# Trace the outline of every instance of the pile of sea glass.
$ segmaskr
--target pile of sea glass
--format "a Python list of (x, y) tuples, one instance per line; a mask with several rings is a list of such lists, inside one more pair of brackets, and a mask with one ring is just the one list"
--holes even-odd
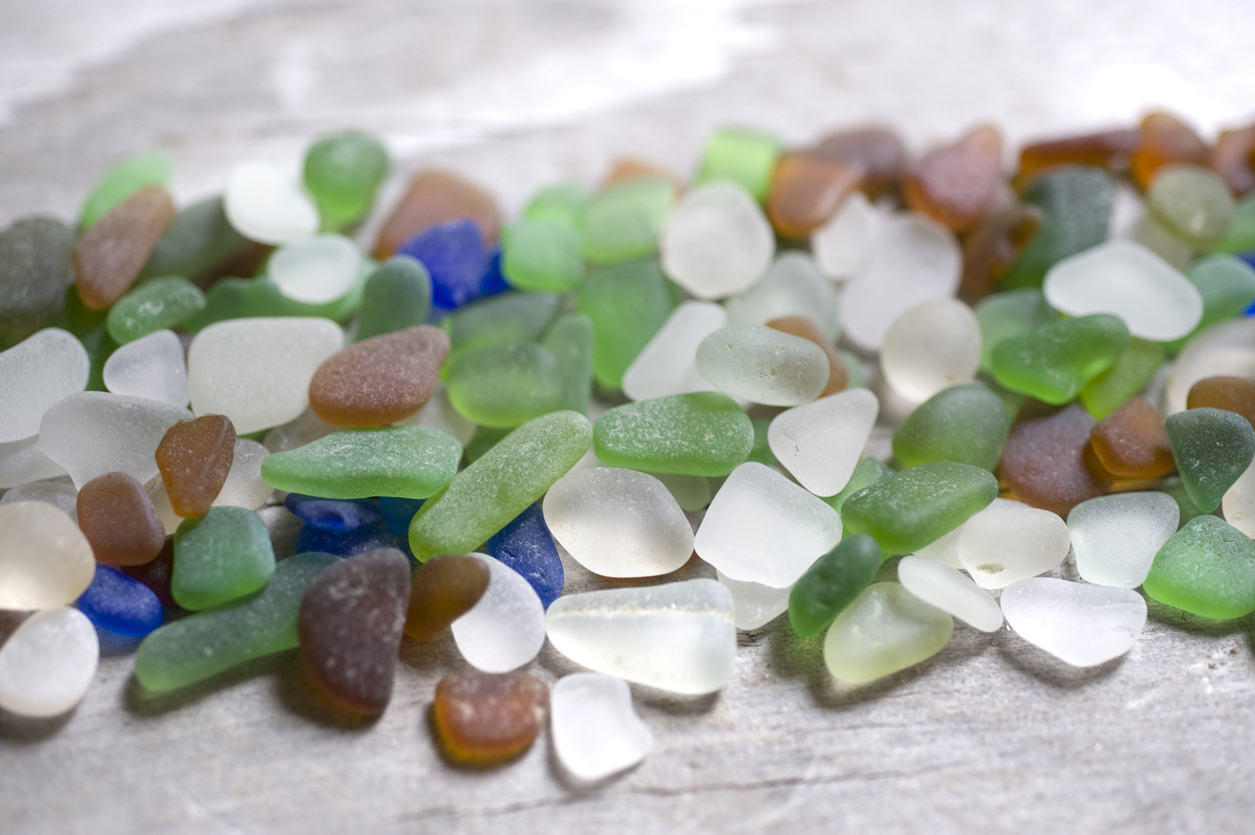
[[(23, 217), (0, 234), (0, 608), (16, 626), (0, 648), (0, 708), (35, 718), (72, 710), (91, 684), (101, 652), (134, 653), (134, 675), (148, 692), (182, 689), (253, 658), (298, 648), (312, 679), (340, 709), (373, 716), (387, 709), (402, 641), (429, 641), (449, 629), (465, 663), (438, 682), (431, 715), (441, 748), (453, 762), (497, 762), (525, 751), (548, 723), (559, 762), (577, 779), (596, 780), (640, 762), (653, 745), (628, 683), (689, 695), (716, 692), (735, 674), (738, 635), (783, 615), (840, 683), (856, 686), (926, 661), (949, 642), (957, 619), (980, 631), (1008, 628), (1069, 665), (1097, 666), (1127, 653), (1145, 627), (1148, 598), (1203, 618), (1233, 619), (1255, 610), (1255, 319), (1255, 272), (1241, 255), (1255, 251), (1255, 127), (1223, 132), (1211, 146), (1171, 114), (1151, 113), (1136, 127), (1028, 144), (1008, 178), (1000, 132), (983, 125), (912, 160), (891, 130), (845, 130), (793, 151), (763, 133), (725, 128), (709, 139), (691, 182), (640, 160), (620, 159), (595, 189), (568, 182), (541, 188), (509, 224), (482, 189), (445, 170), (420, 170), (386, 216), (366, 221), (391, 164), (383, 144), (359, 132), (324, 137), (309, 147), (299, 179), (261, 162), (231, 170), (221, 196), (178, 210), (168, 191), (172, 164), (162, 153), (129, 158), (105, 173), (73, 227), (49, 217)], [(546, 643), (585, 671), (548, 683), (525, 670)], [(564, 560), (608, 581), (598, 590), (564, 595)], [(296, 535), (276, 560), (275, 519)]]

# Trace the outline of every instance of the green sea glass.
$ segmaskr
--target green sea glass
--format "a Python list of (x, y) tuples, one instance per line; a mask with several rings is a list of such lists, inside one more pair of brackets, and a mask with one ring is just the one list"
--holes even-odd
[(583, 279), (585, 269), (580, 237), (571, 226), (555, 221), (534, 221), (524, 219), (507, 226), (502, 233), (502, 273), (511, 286), (522, 290), (538, 292), (566, 292), (577, 287)]
[(1066, 166), (1038, 175), (1024, 192), (1023, 201), (1040, 209), (1044, 218), (1040, 228), (1019, 259), (1000, 279), (1002, 288), (1040, 287), (1048, 269), (1060, 260), (1096, 246), (1107, 239), (1114, 202), (1115, 184), (1110, 175), (1098, 168), (1083, 166)]
[(594, 377), (599, 384), (610, 389), (621, 389), (623, 374), (665, 322), (679, 302), (679, 291), (663, 274), (656, 258), (617, 264), (593, 270), (577, 297), (577, 308), (592, 320), (594, 327)]
[(212, 507), (203, 518), (183, 520), (174, 536), (174, 559), (170, 594), (182, 608), (195, 611), (221, 605), (256, 592), (266, 585), (275, 569), (275, 557), (268, 530), (263, 520), (252, 510), (231, 506)]
[(1050, 404), (1064, 404), (1075, 398), (1089, 381), (1114, 364), (1131, 340), (1128, 330), (1121, 318), (1108, 314), (1098, 314), (1049, 323), (1031, 332), (1003, 339), (994, 350), (992, 358), (993, 372), (998, 383), (1010, 390), (1031, 396)]
[(740, 184), (760, 203), (764, 202), (769, 194), (776, 163), (781, 153), (781, 147), (778, 140), (769, 135), (736, 128), (725, 128), (716, 132), (709, 141), (704, 151), (695, 181), (695, 186), (717, 179), (731, 180)]
[(1185, 524), (1157, 553), (1143, 587), (1149, 597), (1165, 604), (1206, 618), (1225, 620), (1242, 617), (1255, 611), (1255, 542), (1220, 518), (1203, 514)]
[(388, 173), (390, 163), (387, 151), (378, 139), (367, 134), (350, 131), (320, 138), (307, 150), (304, 162), (304, 183), (319, 209), (323, 231), (339, 231), (354, 224), (366, 215), (374, 201), (376, 193)]
[(1001, 399), (981, 383), (950, 386), (935, 395), (915, 409), (894, 433), (892, 444), (895, 457), (906, 467), (939, 461), (950, 461), (974, 465), (992, 471), (996, 469), (1010, 429), (1010, 418)]
[(432, 289), (430, 277), (425, 267), (417, 260), (408, 256), (395, 256), (377, 267), (367, 278), (363, 287), (358, 315), (356, 341), (360, 341), (425, 323), (431, 305)]
[(1168, 416), (1166, 423), (1167, 433), (1183, 485), (1191, 500), (1205, 513), (1211, 513), (1219, 506), (1224, 494), (1242, 474), (1255, 458), (1255, 430), (1245, 418), (1233, 412), (1212, 408), (1194, 408)]
[(182, 323), (204, 309), (206, 302), (204, 293), (189, 280), (179, 275), (149, 280), (133, 289), (117, 301), (107, 313), (106, 324), (110, 337), (119, 344), (131, 342), (156, 331), (172, 327)]
[(1117, 358), (1111, 367), (1097, 375), (1082, 389), (1080, 397), (1082, 404), (1096, 420), (1100, 420), (1113, 412), (1130, 398), (1139, 394), (1163, 364), (1166, 353), (1160, 344), (1137, 338), (1131, 338), (1129, 345)]
[(883, 561), (882, 551), (872, 537), (864, 535), (855, 535), (844, 539), (833, 549), (823, 556), (796, 581), (789, 594), (788, 613), (790, 624), (798, 636), (808, 638), (820, 633), (872, 582)]
[(722, 393), (701, 392), (645, 400), (613, 408), (601, 415), (594, 427), (593, 446), (598, 459), (606, 465), (652, 472), (700, 476), (725, 476), (748, 459), (754, 443), (754, 431), (750, 419), (736, 402)]

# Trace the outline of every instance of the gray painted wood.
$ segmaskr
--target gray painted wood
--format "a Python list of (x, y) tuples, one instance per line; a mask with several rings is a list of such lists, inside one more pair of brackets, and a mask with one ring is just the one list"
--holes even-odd
[[(178, 161), (176, 191), (183, 201), (219, 190), (229, 166), (248, 157), (291, 161), (318, 131), (354, 125), (382, 133), (400, 154), (389, 200), (405, 174), (422, 164), (448, 165), (489, 186), (512, 211), (537, 185), (566, 176), (592, 183), (616, 153), (632, 153), (686, 172), (713, 126), (729, 122), (766, 127), (801, 142), (827, 128), (873, 120), (898, 126), (916, 149), (984, 118), (1005, 126), (1011, 139), (1120, 122), (1159, 102), (1211, 129), (1250, 120), (1255, 19), (1245, 2), (1010, 3), (986, 0), (941, 5), (907, 1), (670, 3), (584, 2), (203, 0), (170, 5), (159, 0), (0, 2), (0, 223), (34, 210), (70, 217), (102, 168), (124, 154), (161, 146)], [(6, 833), (505, 832), (762, 832), (779, 826), (805, 831), (934, 832), (1248, 832), (1255, 775), (1251, 622), (1203, 623), (1153, 604), (1146, 633), (1130, 655), (1092, 670), (1069, 669), (1005, 630), (989, 636), (959, 625), (951, 645), (925, 665), (863, 688), (838, 687), (822, 669), (819, 641), (797, 641), (780, 620), (742, 638), (736, 678), (720, 695), (692, 700), (634, 688), (637, 705), (659, 744), (642, 766), (596, 787), (571, 786), (556, 768), (546, 739), (512, 765), (484, 772), (452, 770), (433, 747), (426, 716), (436, 680), (462, 663), (450, 639), (405, 645), (393, 704), (377, 723), (355, 723), (336, 714), (313, 692), (294, 653), (259, 661), (185, 693), (151, 699), (133, 683), (129, 658), (106, 658), (86, 701), (69, 716), (43, 723), (0, 716), (0, 830)], [(573, 667), (547, 647), (533, 668), (550, 681)], [(568, 562), (570, 591), (591, 588), (597, 581)]]

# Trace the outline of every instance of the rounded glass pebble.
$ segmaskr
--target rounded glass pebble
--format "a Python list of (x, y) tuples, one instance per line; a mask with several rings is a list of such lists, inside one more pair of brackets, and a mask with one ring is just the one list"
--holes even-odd
[(1147, 605), (1142, 596), (1134, 590), (1071, 582), (1059, 579), (1038, 577), (1018, 580), (1005, 588), (1001, 595), (1001, 607), (1008, 623), (1021, 637), (1073, 666), (1082, 667), (1096, 666), (1128, 652), (1141, 634), (1147, 617)]
[(835, 495), (846, 485), (866, 445), (879, 411), (879, 401), (868, 389), (854, 389), (825, 397), (812, 403), (788, 409), (772, 420), (768, 430), (768, 443), (777, 460), (809, 491), (822, 497)]
[(1255, 377), (1255, 318), (1245, 318), (1216, 325), (1191, 340), (1178, 356), (1173, 366), (1164, 394), (1165, 413), (1169, 415), (1186, 410), (1189, 391), (1199, 380), (1218, 375), (1229, 375), (1241, 377)]
[(964, 525), (958, 548), (958, 556), (963, 567), (981, 588), (992, 589), (1003, 588), (1015, 580), (1044, 573), (1062, 564), (1070, 548), (1069, 530), (1063, 520), (1055, 513), (1005, 499), (995, 499), (991, 505), (973, 516)]
[(1002, 626), (1003, 616), (997, 602), (985, 591), (954, 568), (936, 560), (917, 556), (904, 556), (898, 564), (898, 579), (904, 588), (920, 599), (938, 608), (984, 632), (995, 632)]
[(881, 216), (862, 192), (853, 192), (825, 224), (811, 233), (810, 239), (812, 251), (817, 265), (829, 278), (840, 281), (848, 280), (863, 270), (870, 259)]
[(114, 568), (98, 564), (91, 586), (77, 600), (76, 606), (99, 629), (121, 636), (134, 638), (145, 636), (160, 626), (164, 617), (161, 601), (146, 585)]
[(730, 324), (710, 334), (697, 346), (697, 371), (719, 390), (729, 395), (765, 405), (790, 406), (812, 401), (821, 393), (827, 382), (830, 371), (829, 361), (823, 349), (807, 340), (760, 325)]
[(270, 454), (269, 450), (259, 442), (248, 439), (237, 438), (234, 445), (234, 450), (231, 466), (224, 483), (213, 501), (213, 506), (237, 506), (252, 510), (257, 510), (266, 504), (275, 490), (264, 480), (261, 473), (262, 464)]
[(0, 443), (15, 442), (38, 434), (41, 419), (47, 409), (67, 396), (84, 390), (88, 382), (90, 359), (81, 342), (73, 334), (58, 328), (47, 328), (34, 334), (15, 346), (0, 353)]
[(981, 352), (981, 334), (977, 318), (967, 305), (955, 299), (943, 298), (925, 302), (903, 311), (890, 325), (883, 338), (880, 356), (881, 369), (888, 384), (910, 401), (922, 402), (948, 387), (973, 380), (979, 367)]
[(35, 614), (23, 622), (0, 648), (0, 707), (17, 715), (37, 718), (59, 716), (80, 703), (92, 681), (99, 661), (99, 643), (95, 629), (84, 613), (72, 608), (53, 608)]
[(224, 199), (226, 216), (233, 227), (244, 236), (259, 243), (277, 245), (294, 243), (314, 235), (319, 228), (319, 214), (314, 204), (293, 179), (266, 163), (250, 162), (237, 165), (228, 176)]
[(9, 489), (0, 498), (0, 505), (11, 504), (21, 502), (38, 501), (50, 504), (65, 512), (77, 525), (77, 490), (72, 483), (65, 479), (54, 479), (29, 482)]
[(54, 608), (72, 603), (92, 582), (96, 564), (91, 547), (78, 526), (64, 512), (41, 500), (0, 505), (0, 529), (5, 533), (0, 539), (0, 610), (32, 610)]
[(453, 622), (451, 629), (459, 650), (468, 663), (485, 672), (502, 673), (517, 669), (535, 658), (545, 640), (545, 610), (533, 587), (518, 573), (501, 562), (483, 554), (472, 554), (487, 565), (490, 575), (488, 586), (481, 598), (469, 611)]
[(597, 781), (635, 765), (645, 758), (654, 746), (654, 736), (634, 711), (629, 687), (623, 679), (596, 673), (574, 673), (562, 677), (553, 687), (550, 694), (551, 728), (555, 752), (566, 771), (578, 780), (588, 782)]
[(268, 262), (267, 275), (287, 298), (309, 304), (322, 304), (333, 301), (345, 295), (358, 279), (362, 259), (356, 245), (350, 239), (338, 234), (322, 234), (279, 248)]
[(722, 306), (708, 302), (686, 301), (675, 309), (623, 374), (622, 385), (624, 394), (631, 399), (638, 401), (673, 395), (712, 390), (714, 386), (697, 372), (696, 361), (698, 347), (705, 338), (726, 324), (727, 314)]
[(725, 300), (723, 305), (727, 311), (728, 321), (752, 324), (765, 324), (772, 320), (793, 315), (807, 316), (818, 324), (825, 337), (834, 340), (838, 332), (836, 292), (831, 282), (820, 273), (813, 258), (806, 253), (794, 250), (781, 253), (776, 259), (764, 279), (749, 290)]
[(106, 387), (112, 393), (144, 398), (179, 407), (185, 407), (190, 399), (183, 345), (178, 336), (171, 330), (159, 330), (124, 345), (115, 350), (106, 361), (103, 368), (103, 380)]
[(864, 684), (923, 662), (937, 653), (948, 643), (953, 631), (953, 620), (947, 613), (917, 598), (898, 583), (883, 582), (871, 585), (837, 617), (826, 633), (823, 650), (824, 661), (830, 673), (841, 683), (853, 685)]
[(1191, 165), (1173, 165), (1161, 168), (1156, 173), (1147, 192), (1147, 210), (1169, 231), (1197, 249), (1203, 249), (1220, 241), (1228, 230), (1234, 216), (1235, 204), (1229, 188), (1220, 176), (1207, 168)]
[(1173, 497), (1161, 492), (1131, 492), (1099, 497), (1077, 505), (1068, 513), (1067, 522), (1079, 574), (1087, 582), (1111, 587), (1133, 589), (1141, 585), (1149, 573), (1156, 554), (1178, 528), (1180, 509)]
[(673, 208), (660, 235), (662, 266), (668, 276), (693, 295), (702, 299), (717, 299), (747, 290), (766, 275), (775, 251), (774, 233), (762, 210), (744, 188), (730, 181), (714, 181), (691, 189)]
[(727, 588), (732, 595), (734, 603), (734, 618), (736, 629), (746, 631), (758, 629), (787, 611), (792, 587), (776, 588), (758, 583), (734, 580), (717, 570), (716, 575), (719, 582)]

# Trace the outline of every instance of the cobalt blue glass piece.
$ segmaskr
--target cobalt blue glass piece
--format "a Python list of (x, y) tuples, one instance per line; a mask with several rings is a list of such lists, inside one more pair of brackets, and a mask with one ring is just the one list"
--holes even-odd
[(1255, 251), (1249, 251), (1251, 252), (1240, 253), (1236, 253), (1236, 257), (1237, 257), (1246, 262), (1249, 266), (1255, 267)]
[(156, 594), (144, 584), (109, 566), (97, 565), (93, 581), (77, 601), (78, 608), (99, 629), (121, 636), (134, 638), (145, 636), (160, 626), (164, 618), (163, 608)]
[(303, 553), (313, 551), (334, 554), (346, 558), (370, 551), (385, 548), (396, 548), (412, 558), (407, 536), (398, 535), (381, 526), (362, 526), (348, 532), (336, 532), (317, 529), (307, 524), (302, 526), (296, 536), (295, 553)]
[(564, 582), (564, 570), (551, 534), (544, 520), (540, 503), (534, 503), (489, 540), (487, 544), (488, 553), (523, 576), (535, 590), (546, 608), (561, 595)]
[(443, 223), (422, 232), (406, 241), (397, 252), (416, 258), (426, 267), (431, 278), (433, 291), (432, 303), (441, 308), (456, 309), (474, 298), (479, 290), (481, 281), (488, 269), (489, 255), (484, 246), (479, 226), (470, 219), (459, 219)]
[(285, 498), (285, 505), (288, 510), (307, 524), (321, 530), (336, 532), (348, 532), (361, 526), (378, 524), (384, 520), (384, 514), (377, 499), (336, 500), (316, 497), (290, 492)]
[(488, 268), (480, 281), (479, 290), (479, 296), (486, 297), (500, 294), (513, 289), (506, 280), (501, 270), (502, 249), (499, 243), (495, 243), (489, 250), (490, 260)]
[(380, 497), (379, 502), (382, 509), (384, 523), (388, 530), (394, 533), (408, 538), (409, 525), (425, 500), (399, 497)]

